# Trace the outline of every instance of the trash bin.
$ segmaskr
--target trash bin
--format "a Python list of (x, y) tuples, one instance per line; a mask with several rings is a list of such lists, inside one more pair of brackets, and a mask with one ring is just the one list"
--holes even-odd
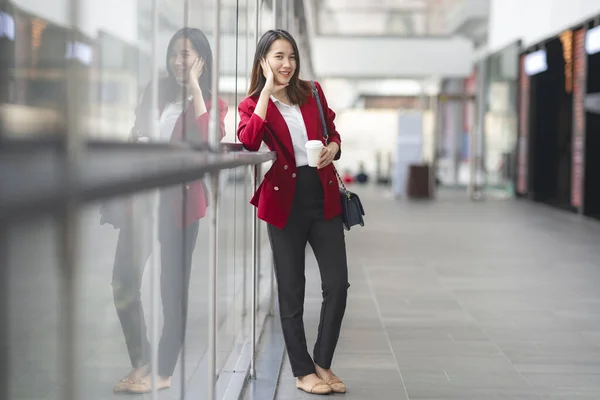
[(431, 167), (427, 164), (411, 164), (408, 168), (407, 192), (407, 197), (413, 199), (430, 199), (433, 197), (431, 181)]

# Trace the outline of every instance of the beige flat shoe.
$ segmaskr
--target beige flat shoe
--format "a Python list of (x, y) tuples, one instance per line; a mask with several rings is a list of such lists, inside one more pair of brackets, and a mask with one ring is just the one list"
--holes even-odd
[(323, 378), (317, 371), (317, 376), (320, 378), (331, 387), (333, 393), (346, 393), (347, 389), (346, 385), (335, 375), (334, 376), (334, 373), (332, 378), (328, 380), (323, 379)]
[(136, 383), (134, 381), (128, 378), (123, 378), (117, 383), (113, 389), (114, 393), (120, 393), (129, 392), (129, 389), (131, 385)]
[[(133, 382), (135, 383), (129, 385), (128, 392), (136, 394), (144, 394), (152, 392), (152, 382), (150, 377), (145, 378), (138, 382)], [(171, 387), (170, 383), (158, 382), (156, 389), (158, 391), (170, 388)]]
[(296, 379), (296, 387), (301, 390), (307, 393), (321, 395), (325, 395), (330, 394), (332, 390), (330, 386), (326, 382), (322, 381), (316, 383), (310, 387), (302, 383), (301, 379)]
[(347, 389), (346, 385), (337, 377), (335, 377), (330, 380), (326, 382), (331, 388), (331, 391), (335, 393), (346, 393)]

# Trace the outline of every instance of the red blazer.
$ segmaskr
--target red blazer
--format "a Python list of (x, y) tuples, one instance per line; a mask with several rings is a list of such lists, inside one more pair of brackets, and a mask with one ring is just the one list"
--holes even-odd
[[(296, 183), (295, 179), (297, 170), (292, 141), (286, 122), (274, 103), (269, 100), (265, 121), (253, 112), (258, 100), (258, 95), (245, 98), (238, 108), (241, 120), (236, 134), (247, 150), (258, 151), (263, 141), (269, 149), (277, 153), (277, 158), (267, 173), (250, 203), (258, 208), (258, 217), (268, 223), (280, 228), (284, 228), (290, 215), (296, 188)], [(341, 214), (340, 193), (333, 165), (317, 170), (324, 190), (324, 213), (326, 220)], [(309, 140), (323, 140), (320, 118), (316, 99), (311, 95), (300, 108), (306, 127)], [(316, 83), (325, 114), (326, 122), (329, 134), (329, 141), (341, 145), (340, 135), (336, 130), (334, 122), (335, 114), (328, 106), (320, 85)], [(277, 136), (276, 141), (272, 135)]]
[[(186, 185), (187, 192), (186, 203), (186, 212), (185, 217), (182, 221), (182, 211), (183, 195), (181, 190), (177, 190), (173, 196), (169, 196), (169, 200), (173, 202), (174, 216), (177, 220), (179, 228), (205, 217), (208, 205), (206, 187), (203, 180), (197, 180)], [(176, 124), (171, 137), (170, 142), (178, 142), (182, 140), (183, 125), (184, 117), (186, 120), (186, 126), (196, 128), (192, 130), (188, 129), (187, 135), (187, 139), (208, 143), (209, 135), (209, 122), (212, 105), (210, 100), (205, 101), (207, 112), (196, 118), (193, 102), (190, 102), (189, 106), (179, 118)], [(219, 116), (221, 132), (221, 137), (225, 136), (224, 120), (228, 110), (228, 106), (223, 100), (219, 99)], [(190, 136), (195, 132), (198, 136), (194, 138)]]
[[(208, 205), (206, 187), (202, 179), (186, 184), (187, 195), (186, 200), (186, 212), (184, 218), (182, 209), (183, 199), (182, 190), (163, 190), (163, 199), (172, 204), (173, 217), (180, 228), (205, 217)], [(181, 114), (175, 125), (170, 141), (172, 143), (182, 141), (184, 125), (186, 132), (186, 139), (194, 143), (208, 143), (210, 113), (212, 106), (210, 99), (205, 99), (207, 112), (196, 119), (193, 102), (189, 102), (187, 109)], [(136, 127), (143, 134), (149, 130), (146, 124), (149, 107), (151, 85), (148, 84), (136, 113)], [(219, 99), (219, 117), (222, 138), (225, 134), (224, 120), (228, 110), (228, 106), (223, 100)], [(158, 110), (162, 113), (164, 106)]]

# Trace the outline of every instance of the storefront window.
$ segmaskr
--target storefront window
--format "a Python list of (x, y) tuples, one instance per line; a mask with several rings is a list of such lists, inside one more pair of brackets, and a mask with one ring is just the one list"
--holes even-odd
[(487, 71), (485, 84), (486, 102), (484, 124), (484, 169), (488, 189), (492, 190), (496, 189), (509, 196), (513, 191), (513, 179), (515, 172), (515, 156), (517, 136), (517, 104), (519, 53), (519, 44), (515, 43), (492, 55), (485, 62)]

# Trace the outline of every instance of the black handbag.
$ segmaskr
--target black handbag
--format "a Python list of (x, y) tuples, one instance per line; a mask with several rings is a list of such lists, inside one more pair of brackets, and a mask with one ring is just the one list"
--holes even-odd
[[(348, 190), (334, 165), (332, 165), (340, 185), (340, 197), (342, 212), (342, 223), (345, 229), (349, 231), (351, 227), (357, 225), (364, 226), (364, 221), (363, 217), (365, 214), (363, 206), (358, 195)], [(320, 97), (314, 81), (310, 81), (312, 90), (318, 106), (322, 127), (322, 133), (326, 143), (328, 143), (328, 132)]]

